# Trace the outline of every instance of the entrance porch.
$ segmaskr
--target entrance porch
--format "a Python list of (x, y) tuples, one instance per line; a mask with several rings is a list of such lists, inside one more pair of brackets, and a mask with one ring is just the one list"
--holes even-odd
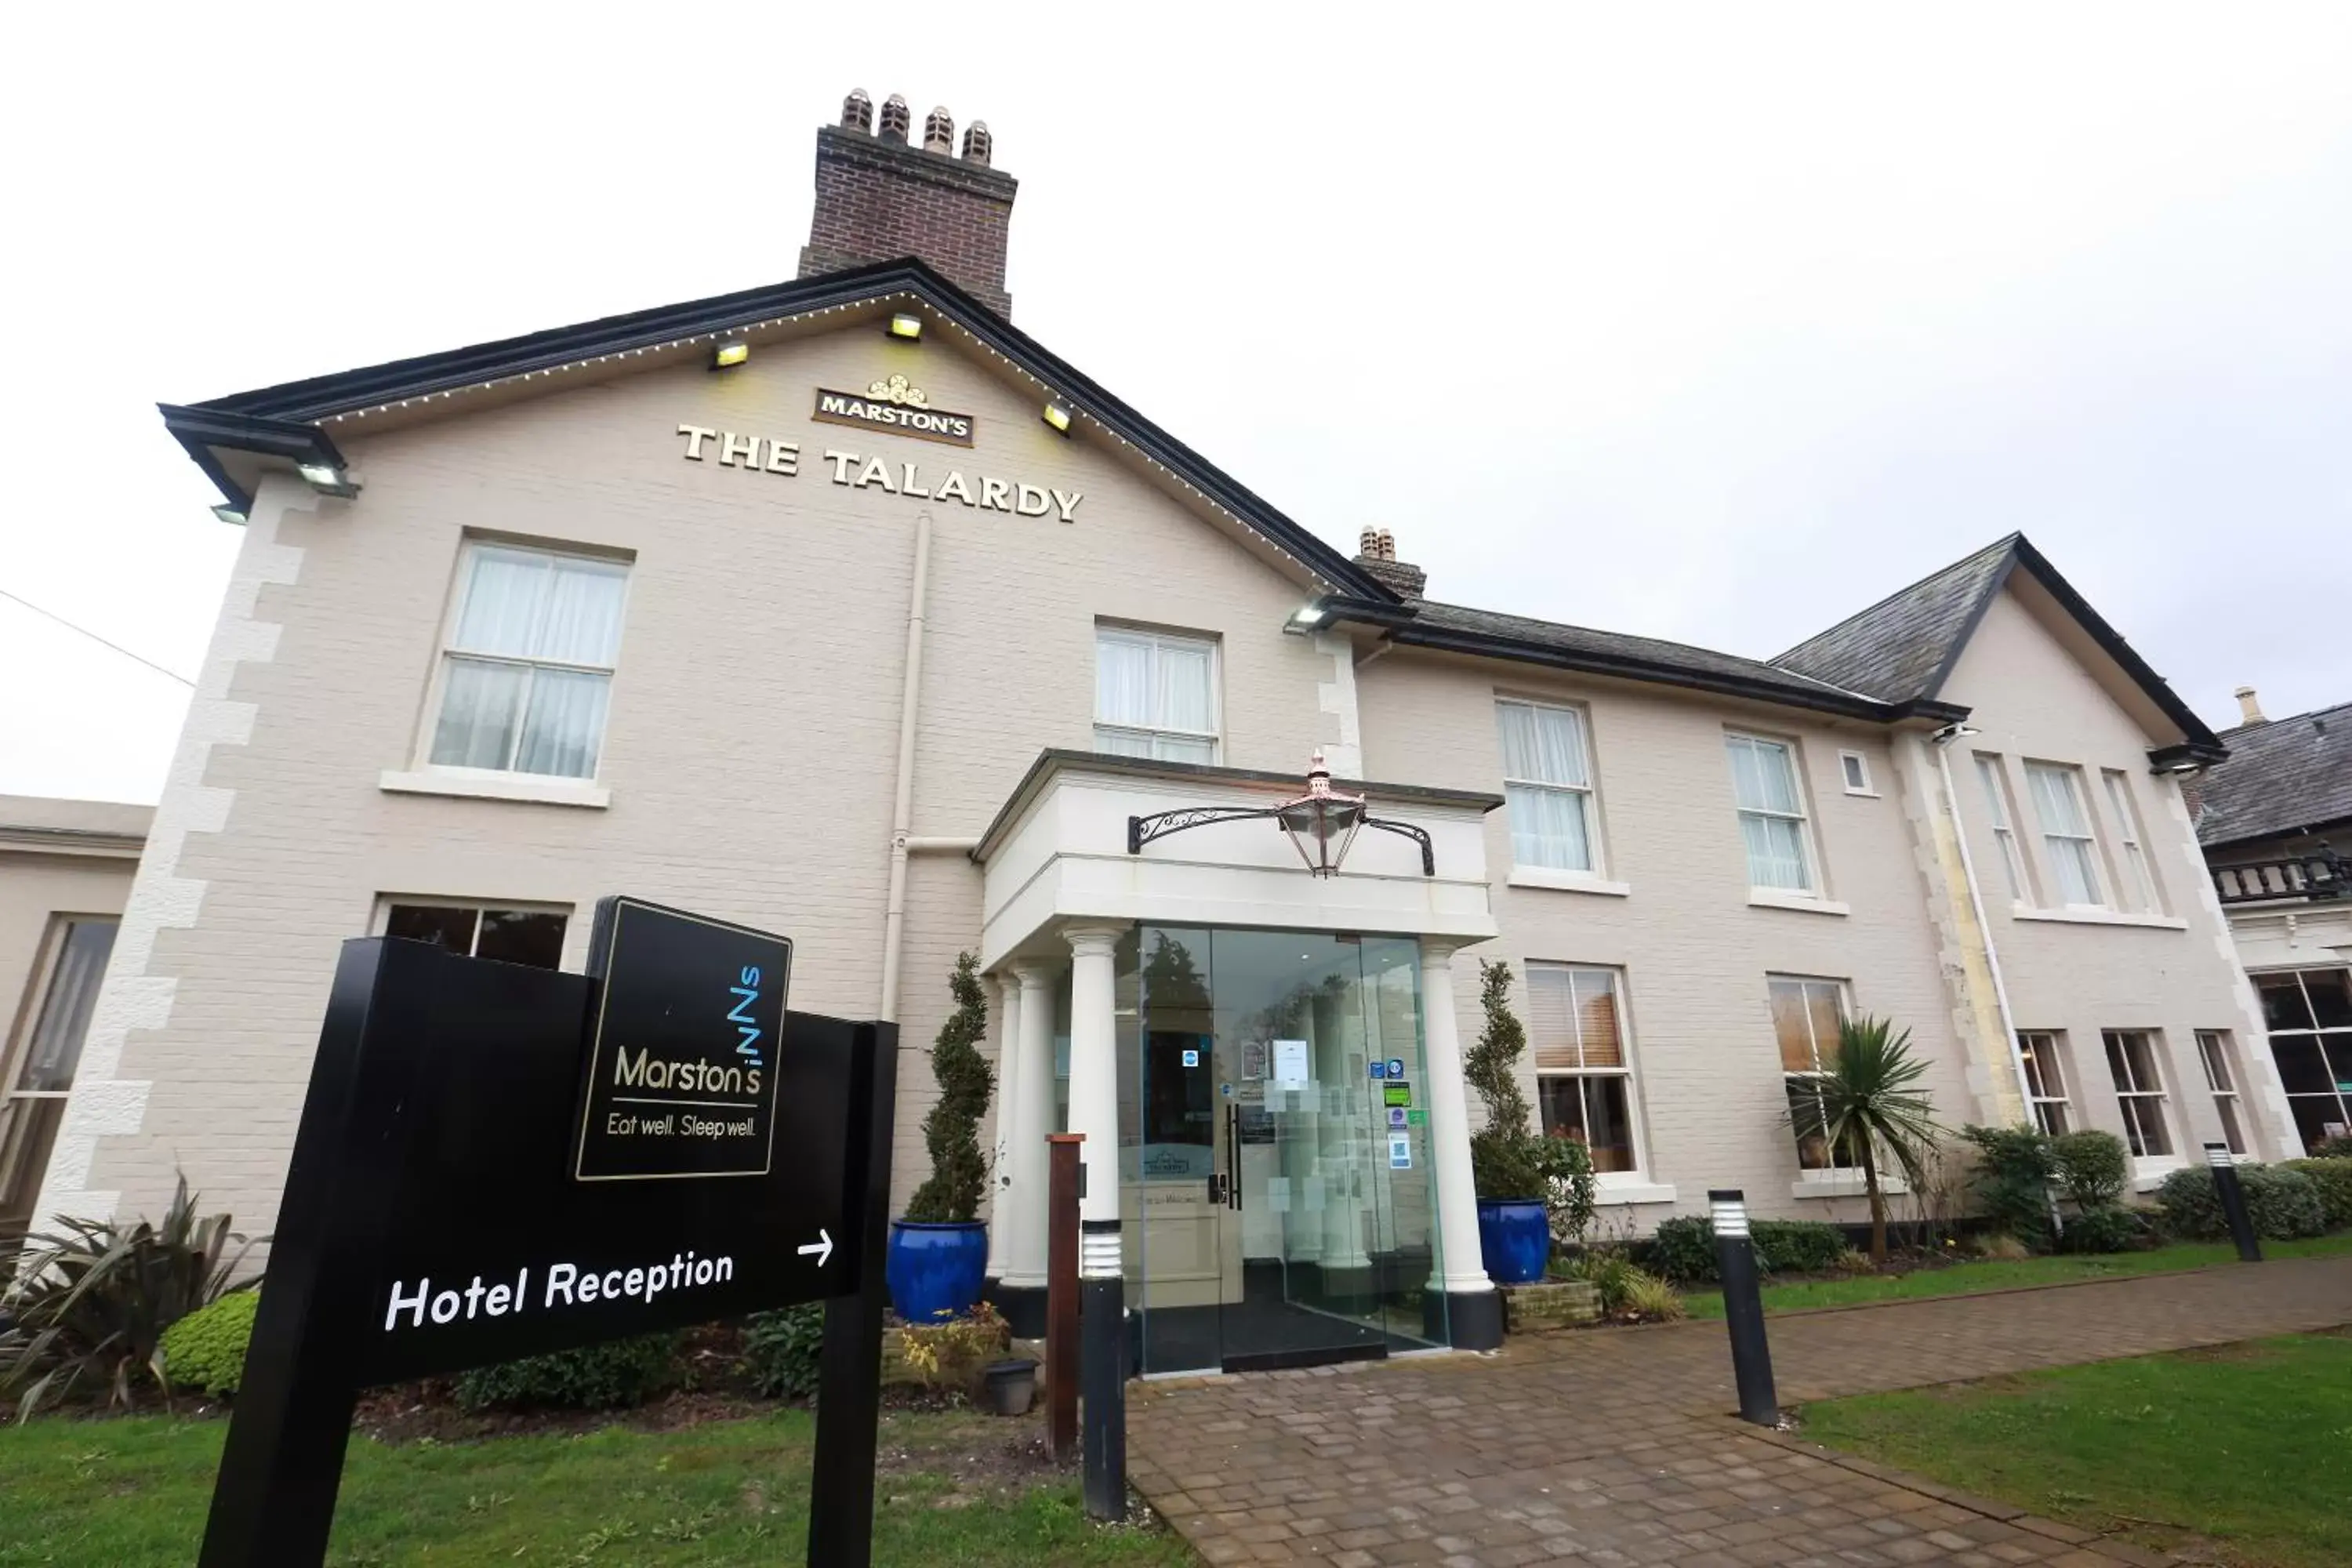
[(1488, 1348), (1500, 1342), (1500, 1305), (1480, 1265), (1452, 955), (1491, 934), (1480, 818), (1501, 802), (1492, 795), (1368, 785), (1377, 810), (1427, 835), (1429, 861), (1409, 836), (1366, 836), (1332, 877), (1310, 876), (1281, 833), (1261, 820), (1224, 821), (1130, 850), (1129, 818), (1192, 806), (1262, 806), (1297, 794), (1297, 781), (1279, 775), (1078, 753), (1046, 752), (974, 851), (985, 869), (982, 966), (1001, 980), (999, 1124), (991, 1234), (991, 1290), (1019, 1332), (1043, 1325), (1046, 1133), (1084, 1133), (1081, 1212), (1096, 1267), (1116, 1247), (1139, 1373), (1295, 1366), (1442, 1347)]

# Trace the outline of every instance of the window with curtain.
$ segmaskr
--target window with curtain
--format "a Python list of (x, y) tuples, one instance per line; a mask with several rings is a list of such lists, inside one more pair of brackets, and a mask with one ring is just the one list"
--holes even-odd
[(1811, 892), (1814, 886), (1801, 794), (1797, 780), (1794, 748), (1786, 742), (1736, 733), (1726, 736), (1751, 886)]
[(1514, 864), (1562, 870), (1588, 871), (1597, 869), (1592, 837), (1592, 784), (1583, 713), (1570, 708), (1504, 700), (1496, 703)]
[(2306, 1150), (2326, 1138), (2352, 1132), (2352, 967), (2267, 972), (2252, 976), (2263, 1005), (2270, 1047), (2291, 1114)]
[(2023, 856), (2014, 830), (2006, 782), (2001, 773), (2000, 758), (1990, 753), (1976, 753), (1975, 762), (1986, 798), (1988, 812), (2013, 902), (2031, 902), (2027, 873)]
[(1213, 764), (1218, 760), (1219, 731), (1216, 696), (1215, 643), (1206, 639), (1098, 626), (1095, 747), (1099, 753)]
[(1543, 1130), (1555, 1136), (1574, 1136), (1588, 1145), (1596, 1173), (1634, 1173), (1640, 1166), (1633, 1124), (1633, 1086), (1626, 1043), (1620, 974), (1615, 969), (1531, 962), (1527, 964), (1529, 1037), (1535, 1063)]
[(2103, 907), (2095, 837), (2082, 792), (2079, 771), (2070, 766), (2030, 762), (2025, 770), (2061, 903), (2070, 906)]
[(2250, 1151), (2242, 1131), (2238, 1091), (2230, 1058), (2229, 1037), (2225, 1031), (2198, 1030), (2195, 1035), (2203, 1073), (2231, 1152), (2234, 1155), (2244, 1155)]
[(2126, 1141), (2135, 1157), (2169, 1156), (2173, 1151), (2164, 1110), (2166, 1097), (2151, 1031), (2110, 1030), (2102, 1032), (2105, 1052), (2126, 1131)]
[(617, 655), (628, 567), (622, 562), (477, 542), (466, 546), (457, 608), (443, 658), (438, 707), (428, 759), (432, 765), (585, 779), (595, 776), (604, 732), (609, 689)]
[(561, 910), (489, 907), (470, 904), (388, 901), (383, 935), (434, 943), (459, 955), (553, 969), (560, 968), (567, 916)]
[(62, 920), (54, 926), (47, 977), (40, 1005), (0, 1103), (0, 1234), (20, 1234), (31, 1222), (53, 1142), (63, 1114), (119, 923), (111, 918)]
[[(1775, 975), (1768, 976), (1770, 1009), (1790, 1108), (1800, 1130), (1808, 1106), (1816, 1119), (1821, 1113), (1820, 1079), (1834, 1067), (1839, 1048), (1839, 1028), (1845, 1016), (1844, 982), (1833, 979)], [(1859, 1169), (1859, 1162), (1849, 1150), (1832, 1150), (1822, 1137), (1799, 1130), (1796, 1138), (1801, 1170)]]
[(2126, 774), (2118, 770), (2104, 770), (2102, 776), (2115, 822), (2129, 895), (2134, 899), (2132, 908), (2149, 912), (2161, 912), (2160, 902), (2144, 846), (2142, 831)]
[(2055, 1137), (2071, 1131), (2071, 1107), (2055, 1031), (2021, 1031), (2017, 1037), (2028, 1104), (2034, 1121), (2043, 1133)]

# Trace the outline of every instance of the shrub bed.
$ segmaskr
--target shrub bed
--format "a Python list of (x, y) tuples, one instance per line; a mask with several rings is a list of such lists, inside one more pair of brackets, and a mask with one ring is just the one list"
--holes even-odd
[(470, 1369), (457, 1377), (456, 1390), (459, 1404), (470, 1411), (492, 1405), (601, 1409), (636, 1405), (681, 1382), (680, 1334), (664, 1331)]
[(759, 1392), (771, 1397), (802, 1397), (816, 1393), (823, 1340), (824, 1308), (817, 1302), (753, 1314), (745, 1321), (742, 1338), (742, 1364), (747, 1378)]
[[(1836, 1226), (1814, 1221), (1752, 1220), (1750, 1238), (1761, 1268), (1769, 1273), (1817, 1273), (1836, 1270), (1849, 1248), (1844, 1233)], [(1662, 1221), (1648, 1248), (1648, 1259), (1659, 1274), (1678, 1283), (1711, 1283), (1720, 1279), (1712, 1220), (1702, 1216), (1682, 1216)]]
[(2069, 1253), (2104, 1254), (2138, 1250), (2154, 1241), (2148, 1226), (2142, 1214), (2119, 1205), (2109, 1204), (2084, 1209), (2064, 1218), (2063, 1232), (2059, 1237), (2059, 1250)]
[[(2283, 1167), (2246, 1165), (2238, 1168), (2253, 1228), (2259, 1236), (2277, 1239), (2318, 1236), (2328, 1227), (2318, 1184), (2305, 1173)], [(2174, 1237), (2207, 1239), (2226, 1236), (2227, 1226), (2210, 1170), (2202, 1164), (2172, 1173), (2162, 1181), (2156, 1194), (2166, 1230)]]
[(2305, 1159), (2283, 1163), (2281, 1169), (2303, 1173), (2314, 1183), (2320, 1198), (2328, 1229), (2352, 1228), (2352, 1152), (2339, 1157)]

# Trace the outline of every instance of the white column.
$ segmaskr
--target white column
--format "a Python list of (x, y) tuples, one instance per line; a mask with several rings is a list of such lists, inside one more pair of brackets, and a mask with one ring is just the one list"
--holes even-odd
[(1073, 951), (1069, 1131), (1086, 1135), (1080, 1154), (1085, 1171), (1085, 1195), (1080, 1204), (1081, 1223), (1118, 1222), (1120, 1212), (1118, 1170), (1114, 952), (1122, 926), (1075, 927), (1063, 932)]
[(1471, 1159), (1466, 1087), (1450, 959), (1457, 949), (1448, 942), (1423, 937), (1421, 946), (1423, 1058), (1429, 1106), (1430, 1139), (1436, 1178), (1440, 1268), (1429, 1284), (1451, 1296), (1490, 1291), (1493, 1285), (1484, 1270)]
[(998, 1002), (993, 1017), (996, 1044), (996, 1131), (991, 1169), (992, 1197), (985, 1278), (1002, 1282), (1018, 1205), (1013, 1201), (1011, 1154), (1020, 1105), (1018, 1096), (1020, 990), (1016, 978), (1003, 973), (996, 978)]
[(1012, 1013), (1017, 990), (1018, 1035), (1008, 1029), (1009, 1049), (1017, 1065), (1007, 1073), (1006, 1105), (1011, 1119), (1008, 1151), (1009, 1186), (1002, 1190), (1007, 1229), (1002, 1283), (1009, 1287), (1044, 1289), (1047, 1283), (1047, 1192), (1049, 1174), (1046, 1137), (1055, 1131), (1054, 1011), (1051, 984), (1055, 970), (1042, 963), (1022, 963), (1013, 968), (1015, 985), (1007, 985), (1008, 1016)]

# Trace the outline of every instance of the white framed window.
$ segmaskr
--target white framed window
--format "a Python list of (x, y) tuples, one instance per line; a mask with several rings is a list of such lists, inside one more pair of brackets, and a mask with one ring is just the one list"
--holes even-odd
[(2195, 1036), (2204, 1076), (2231, 1155), (2246, 1155), (2250, 1151), (2242, 1131), (2239, 1093), (2231, 1063), (2228, 1032), (2216, 1030), (2197, 1030)]
[(1843, 980), (1777, 974), (1768, 976), (1770, 1010), (1789, 1103), (1796, 1123), (1796, 1142), (1801, 1170), (1810, 1172), (1859, 1168), (1859, 1161), (1848, 1150), (1831, 1148), (1820, 1135), (1803, 1131), (1808, 1100), (1817, 1125), (1821, 1110), (1818, 1081), (1834, 1067), (1839, 1049), (1840, 1026), (1848, 1014)]
[(2352, 967), (2332, 967), (2261, 973), (2252, 977), (2262, 1002), (2271, 1052), (2297, 1131), (2307, 1151), (2326, 1139), (2352, 1132)]
[(1108, 754), (1210, 764), (1218, 761), (1219, 733), (1215, 642), (1208, 639), (1109, 626), (1097, 626), (1095, 751)]
[(1575, 871), (1597, 871), (1592, 779), (1585, 715), (1576, 708), (1505, 700), (1496, 702), (1514, 864), (1521, 866)]
[(1808, 826), (1797, 772), (1794, 746), (1785, 742), (1734, 732), (1726, 737), (1751, 886), (1811, 892), (1815, 886)]
[(2027, 776), (2061, 903), (2072, 907), (2105, 907), (2097, 868), (2096, 843), (2082, 792), (2079, 770), (2069, 765), (2028, 762)]
[(2052, 1031), (2020, 1031), (2017, 1037), (2029, 1110), (2035, 1124), (2048, 1136), (2058, 1137), (2073, 1131), (2072, 1114), (2058, 1033)]
[(503, 905), (408, 896), (387, 896), (380, 900), (379, 935), (433, 943), (457, 954), (551, 969), (560, 969), (569, 911), (560, 907)]
[(1873, 786), (1868, 759), (1863, 752), (1841, 750), (1838, 754), (1843, 784), (1845, 793), (1852, 795), (1874, 796), (1877, 793)]
[(1590, 1149), (1594, 1171), (1602, 1175), (1637, 1173), (1642, 1167), (1636, 1121), (1637, 1103), (1628, 1047), (1621, 973), (1612, 968), (1529, 961), (1526, 966), (1528, 1000), (1528, 1029), (1535, 1062), (1542, 1128), (1554, 1136), (1575, 1136)]
[(431, 767), (593, 780), (597, 772), (623, 619), (629, 565), (619, 560), (470, 540), (461, 558), (458, 585), (437, 673), (426, 759)]
[(2142, 828), (2125, 773), (2111, 769), (2101, 772), (2117, 837), (2126, 895), (2133, 900), (2132, 909), (2161, 914), (2161, 902), (2146, 851)]
[(54, 920), (46, 950), (39, 1006), (11, 1062), (0, 1052), (8, 1077), (0, 1083), (0, 1236), (19, 1234), (33, 1221), (46, 1169), (74, 1081), (79, 1059), (120, 922), (112, 916), (78, 916)]
[(1988, 813), (2013, 903), (2031, 902), (2027, 868), (2013, 826), (2008, 789), (1999, 755), (1979, 752), (1974, 759), (1985, 795)]
[(2134, 1156), (2147, 1160), (2172, 1155), (2174, 1151), (2165, 1111), (2166, 1094), (2152, 1032), (2141, 1030), (2103, 1030), (2105, 1049), (2126, 1127), (2127, 1142)]

